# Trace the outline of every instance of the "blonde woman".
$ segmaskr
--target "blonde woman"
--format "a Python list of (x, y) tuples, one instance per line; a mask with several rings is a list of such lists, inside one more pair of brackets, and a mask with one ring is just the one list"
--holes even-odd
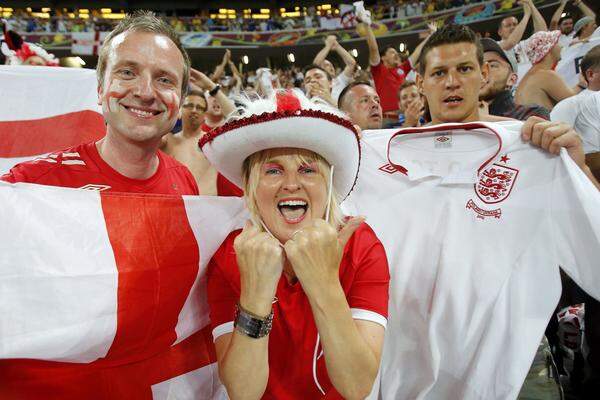
[(219, 172), (243, 188), (251, 219), (241, 231), (232, 232), (212, 259), (208, 274), (208, 296), (220, 377), (232, 399), (268, 399), (365, 398), (370, 392), (377, 375), (387, 316), (389, 273), (384, 249), (370, 227), (361, 218), (343, 219), (338, 203), (349, 194), (357, 177), (360, 155), (360, 147), (356, 128), (336, 109), (314, 103), (298, 92), (280, 91), (267, 100), (248, 101), (241, 117), (206, 135), (200, 143), (203, 152)]

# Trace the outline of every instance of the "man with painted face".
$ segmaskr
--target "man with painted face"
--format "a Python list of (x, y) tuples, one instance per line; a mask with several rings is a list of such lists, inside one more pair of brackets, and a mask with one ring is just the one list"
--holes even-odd
[(97, 68), (98, 84), (98, 99), (107, 125), (106, 136), (96, 142), (86, 143), (31, 161), (18, 164), (0, 179), (11, 182), (26, 182), (48, 185), (120, 192), (171, 194), (198, 194), (198, 188), (193, 176), (186, 167), (159, 150), (163, 136), (171, 131), (177, 119), (181, 101), (188, 87), (190, 61), (177, 36), (171, 27), (152, 13), (139, 12), (125, 18), (107, 37), (100, 51)]

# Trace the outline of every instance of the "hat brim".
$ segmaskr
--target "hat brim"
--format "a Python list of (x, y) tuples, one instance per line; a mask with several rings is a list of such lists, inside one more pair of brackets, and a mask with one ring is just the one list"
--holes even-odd
[[(234, 121), (206, 135), (199, 141), (202, 151), (214, 168), (232, 182), (242, 188), (242, 168), (244, 160), (251, 155), (262, 150), (281, 148), (297, 148), (312, 151), (323, 157), (334, 169), (333, 185), (342, 201), (351, 191), (357, 178), (360, 162), (360, 145), (357, 132), (350, 122), (328, 113), (312, 112), (313, 116), (306, 116), (303, 109), (294, 115), (281, 116), (277, 113), (269, 113)], [(264, 121), (252, 121), (264, 116)]]

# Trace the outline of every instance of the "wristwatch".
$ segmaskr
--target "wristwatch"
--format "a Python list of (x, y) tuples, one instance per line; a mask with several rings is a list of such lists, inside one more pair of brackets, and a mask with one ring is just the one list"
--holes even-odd
[(221, 86), (220, 84), (216, 84), (214, 88), (209, 91), (208, 94), (212, 97), (213, 97), (218, 93), (221, 88)]
[(270, 314), (265, 317), (258, 316), (242, 308), (238, 302), (235, 309), (234, 326), (236, 330), (252, 338), (261, 338), (268, 335), (270, 333), (272, 326), (273, 314), (273, 310), (271, 310)]

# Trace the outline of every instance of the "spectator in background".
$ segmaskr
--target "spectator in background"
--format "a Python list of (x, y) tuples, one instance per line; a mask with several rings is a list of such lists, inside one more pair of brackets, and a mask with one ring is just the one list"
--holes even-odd
[(337, 104), (332, 97), (332, 79), (330, 74), (323, 68), (317, 65), (308, 65), (304, 71), (304, 86), (307, 97), (312, 100), (318, 98), (326, 102), (335, 107)]
[(531, 0), (523, 0), (519, 3), (523, 6), (523, 17), (520, 22), (512, 15), (501, 20), (498, 30), (498, 34), (500, 38), (499, 44), (509, 57), (514, 59), (519, 66), (524, 70), (522, 71), (516, 71), (521, 78), (530, 66), (525, 52), (526, 40), (522, 40), (530, 18), (533, 16), (533, 20), (534, 32), (547, 31), (547, 26), (545, 21)]
[[(331, 97), (335, 106), (341, 92), (352, 80), (357, 64), (355, 58), (338, 43), (336, 35), (330, 35), (326, 38), (324, 48), (316, 55), (313, 61), (313, 64), (320, 66), (328, 72), (330, 76), (334, 77), (332, 82)], [(342, 72), (336, 76), (335, 69), (332, 63), (326, 59), (331, 50), (336, 52), (342, 59), (345, 65), (345, 66)]]
[(424, 118), (425, 108), (424, 100), (419, 92), (415, 81), (406, 80), (400, 87), (398, 94), (398, 104), (399, 114), (397, 123), (388, 127), (414, 127), (423, 125), (426, 122)]
[(587, 98), (600, 91), (600, 44), (591, 49), (583, 58), (580, 64), (582, 78), (587, 88), (576, 95), (568, 98), (558, 103), (551, 112), (551, 120), (565, 122), (573, 126), (583, 139), (584, 152), (588, 155), (595, 153), (599, 155), (594, 157), (598, 158), (596, 169), (592, 168), (592, 171), (596, 170), (595, 176), (600, 175), (600, 132), (600, 104), (596, 105), (594, 100), (587, 100)]
[(515, 102), (524, 105), (538, 105), (542, 106), (548, 110), (552, 110), (555, 104), (564, 99), (576, 94), (580, 89), (573, 89), (568, 87), (562, 77), (554, 71), (555, 65), (559, 62), (561, 49), (558, 40), (560, 36), (560, 31), (542, 31), (535, 34), (528, 40), (526, 48), (526, 53), (533, 66), (531, 68), (523, 78), (518, 87), (515, 94)]
[[(560, 29), (561, 35), (559, 43), (563, 49), (570, 45), (575, 36), (573, 16), (569, 14), (562, 16), (566, 5), (569, 0), (561, 0), (559, 7), (557, 9), (553, 15), (550, 24), (550, 30)], [(579, 0), (580, 1), (573, 1), (572, 4), (579, 8), (579, 9), (584, 16), (595, 18), (595, 14), (583, 1)]]
[(355, 81), (342, 90), (338, 102), (338, 108), (346, 113), (353, 123), (359, 126), (362, 130), (377, 129), (381, 129), (383, 120), (382, 115), (382, 110), (379, 95), (370, 83), (363, 81)]
[(480, 92), (480, 100), (485, 102), (487, 106), (489, 114), (499, 116), (513, 118), (519, 120), (525, 120), (531, 116), (537, 116), (549, 120), (549, 111), (539, 105), (519, 105), (514, 102), (512, 90), (516, 83), (518, 78), (516, 72), (517, 66), (514, 60), (511, 60), (497, 42), (488, 38), (484, 38), (480, 40), (484, 53), (484, 61), (489, 65), (489, 71), (486, 84), (482, 88)]
[(572, 43), (583, 42), (587, 41), (595, 32), (598, 26), (595, 21), (595, 16), (586, 16), (576, 21), (574, 28), (575, 38)]
[[(406, 76), (416, 64), (420, 54), (421, 50), (427, 41), (429, 36), (422, 41), (415, 49), (406, 61), (402, 62), (398, 51), (392, 46), (388, 46), (380, 51), (377, 41), (371, 27), (371, 21), (369, 12), (363, 9), (357, 11), (357, 18), (366, 25), (366, 37), (369, 50), (369, 62), (375, 85), (378, 94), (381, 99), (381, 104), (383, 111), (384, 123), (392, 123), (396, 121), (397, 117), (398, 100), (397, 96), (398, 90), (404, 81)], [(429, 24), (429, 35), (435, 31), (435, 25)]]
[[(201, 193), (204, 195), (216, 195), (215, 183), (216, 173), (210, 166), (204, 156), (198, 152), (197, 147), (198, 140), (204, 133), (201, 128), (207, 108), (207, 103), (203, 91), (199, 90), (191, 90), (184, 99), (181, 111), (182, 131), (176, 134), (170, 133), (162, 137), (161, 151), (162, 150), (183, 164), (186, 165), (194, 177)], [(207, 174), (207, 170), (211, 170), (214, 174)]]

